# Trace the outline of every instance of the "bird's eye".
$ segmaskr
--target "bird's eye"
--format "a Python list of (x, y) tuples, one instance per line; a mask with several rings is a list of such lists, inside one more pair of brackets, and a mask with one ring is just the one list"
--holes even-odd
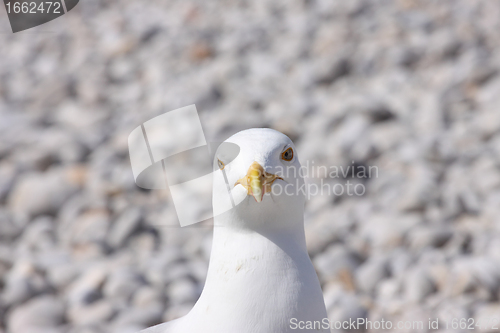
[(218, 159), (218, 165), (221, 171), (222, 170), (223, 170), (225, 166), (225, 164), (221, 161)]
[(281, 158), (286, 161), (290, 161), (292, 160), (294, 155), (293, 150), (292, 148), (288, 148), (281, 154)]

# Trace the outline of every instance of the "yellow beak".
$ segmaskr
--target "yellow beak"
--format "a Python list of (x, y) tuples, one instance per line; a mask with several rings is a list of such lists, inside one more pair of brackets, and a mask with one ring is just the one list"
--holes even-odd
[(247, 189), (247, 194), (252, 195), (257, 202), (261, 202), (265, 193), (271, 192), (271, 187), (273, 183), (276, 179), (282, 179), (282, 178), (273, 174), (265, 172), (262, 166), (257, 162), (253, 162), (249, 168), (247, 174), (236, 182), (235, 185), (241, 184), (243, 186)]

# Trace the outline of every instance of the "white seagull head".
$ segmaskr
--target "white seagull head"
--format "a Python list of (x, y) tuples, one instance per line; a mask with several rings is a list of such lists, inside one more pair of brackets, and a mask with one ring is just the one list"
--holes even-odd
[[(222, 144), (217, 151), (214, 160), (214, 190), (213, 197), (214, 211), (231, 215), (231, 221), (236, 221), (246, 227), (258, 226), (264, 223), (269, 224), (271, 228), (281, 227), (296, 214), (302, 217), (305, 198), (305, 189), (299, 159), (293, 142), (285, 135), (275, 130), (266, 128), (259, 128), (245, 130), (237, 133), (224, 141), (239, 146), (239, 152), (235, 158), (234, 150), (228, 149)], [(231, 203), (231, 209), (227, 209), (228, 204), (227, 200), (222, 200), (229, 195)]]

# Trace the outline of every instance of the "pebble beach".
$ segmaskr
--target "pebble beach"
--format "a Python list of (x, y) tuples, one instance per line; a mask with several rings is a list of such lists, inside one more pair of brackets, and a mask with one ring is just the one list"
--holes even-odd
[[(423, 322), (423, 328), (400, 328), (397, 332), (462, 332), (468, 329), (451, 324), (463, 318), (479, 332), (496, 332), (500, 325), (500, 1), (441, 0), (416, 0), (182, 1), (83, 0), (63, 17), (24, 32), (12, 34), (6, 15), (0, 9), (0, 333), (130, 333), (186, 314), (198, 299), (206, 277), (212, 239), (211, 221), (181, 228), (168, 190), (147, 190), (135, 186), (126, 138), (137, 126), (168, 111), (195, 103), (207, 141), (222, 141), (242, 129), (267, 126), (285, 133), (294, 141), (302, 164), (338, 168), (335, 174), (317, 174), (309, 179), (311, 184), (358, 185), (358, 193), (337, 192), (311, 196), (306, 205), (305, 223), (307, 246), (322, 285), (329, 321), (340, 322), (364, 318), (374, 321)], [(396, 331), (362, 327), (357, 332)], [(439, 319), (439, 327), (429, 328), (429, 320)], [(359, 178), (359, 170), (374, 170)]]

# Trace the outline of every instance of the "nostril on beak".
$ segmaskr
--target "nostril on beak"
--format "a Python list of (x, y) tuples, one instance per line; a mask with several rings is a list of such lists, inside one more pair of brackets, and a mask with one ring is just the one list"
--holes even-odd
[(257, 202), (261, 202), (265, 193), (269, 193), (271, 190), (271, 186), (273, 182), (277, 179), (282, 179), (282, 178), (270, 173), (265, 172), (264, 168), (257, 162), (253, 162), (248, 169), (247, 174), (236, 182), (235, 185), (241, 184), (243, 186), (247, 189), (247, 194), (252, 195)]

